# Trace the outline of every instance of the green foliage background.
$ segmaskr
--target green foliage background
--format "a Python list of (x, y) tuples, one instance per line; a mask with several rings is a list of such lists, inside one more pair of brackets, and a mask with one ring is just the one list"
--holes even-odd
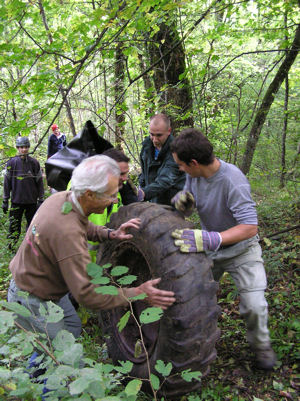
[[(239, 165), (243, 156), (247, 140), (257, 109), (285, 54), (292, 41), (299, 22), (299, 5), (297, 0), (279, 0), (231, 2), (227, 0), (212, 1), (144, 0), (85, 2), (77, 0), (5, 0), (0, 6), (0, 149), (2, 170), (9, 157), (15, 154), (15, 139), (18, 134), (28, 135), (33, 145), (31, 149), (42, 165), (46, 159), (47, 142), (52, 122), (57, 123), (70, 140), (72, 136), (72, 119), (77, 134), (89, 118), (101, 133), (115, 145), (116, 135), (122, 128), (122, 147), (132, 160), (132, 174), (137, 174), (139, 166), (138, 157), (141, 143), (147, 132), (149, 114), (160, 110), (159, 102), (169, 88), (180, 90), (186, 77), (189, 81), (193, 99), (193, 116), (195, 125), (203, 130), (214, 144), (216, 154), (225, 160)], [(296, 400), (299, 388), (297, 339), (299, 335), (299, 228), (268, 238), (271, 234), (296, 225), (299, 220), (299, 123), (299, 62), (297, 58), (288, 75), (289, 88), (285, 153), (282, 144), (284, 118), (285, 86), (281, 87), (275, 98), (262, 131), (255, 153), (249, 177), (258, 209), (262, 242), (269, 283), (268, 294), (271, 336), (280, 361), (276, 370), (268, 375), (252, 370), (253, 360), (246, 345), (243, 325), (239, 316), (236, 290), (227, 276), (222, 282), (219, 297), (223, 312), (220, 321), (222, 336), (217, 348), (218, 356), (210, 375), (203, 379), (202, 394), (188, 395), (184, 400), (249, 400), (253, 401)], [(150, 66), (149, 45), (163, 21), (171, 28), (175, 23), (184, 46), (186, 70), (177, 83), (166, 83), (159, 93), (155, 92), (153, 78), (156, 66)], [(97, 363), (107, 360), (106, 350), (94, 316), (81, 309), (81, 317), (86, 324), (81, 340), (86, 354)], [(2, 248), (0, 267), (1, 298), (5, 299), (10, 276), (8, 264), (13, 255), (7, 248), (7, 218), (0, 209), (0, 237)], [(120, 43), (125, 59), (124, 91), (116, 96), (116, 88), (120, 78), (115, 76), (116, 48)], [(280, 189), (283, 152), (286, 159), (285, 187)], [(9, 389), (0, 390), (0, 398), (17, 400), (17, 396), (8, 397)], [(124, 115), (124, 123), (116, 124), (116, 115)], [(144, 77), (149, 77), (151, 86), (145, 90)], [(0, 347), (4, 347), (10, 338), (3, 336)], [(139, 392), (139, 400), (151, 399)], [(109, 378), (108, 383), (120, 380), (114, 376)], [(41, 392), (39, 387), (34, 394), (37, 398)], [(116, 390), (117, 394), (124, 390), (122, 386)], [(197, 23), (208, 9), (206, 17)]]

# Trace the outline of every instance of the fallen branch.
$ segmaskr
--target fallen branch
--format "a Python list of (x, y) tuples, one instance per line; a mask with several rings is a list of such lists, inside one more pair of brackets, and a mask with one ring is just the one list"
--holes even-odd
[(300, 228), (300, 224), (298, 224), (298, 225), (290, 227), (285, 229), (271, 234), (266, 236), (263, 237), (265, 238), (270, 238), (275, 236), (281, 234), (294, 230), (298, 228)]

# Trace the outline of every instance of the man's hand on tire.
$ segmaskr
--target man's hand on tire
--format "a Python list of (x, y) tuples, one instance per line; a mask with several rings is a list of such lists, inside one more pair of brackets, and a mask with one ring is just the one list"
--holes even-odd
[(218, 250), (222, 242), (222, 238), (219, 232), (210, 232), (203, 230), (193, 229), (184, 229), (180, 230), (178, 229), (172, 232), (172, 237), (175, 238), (174, 242), (176, 246), (180, 247), (180, 251), (184, 253), (190, 253), (208, 251), (206, 250), (214, 251)]
[(162, 280), (159, 278), (151, 280), (146, 282), (135, 288), (137, 295), (144, 293), (148, 296), (145, 299), (150, 305), (164, 309), (172, 305), (176, 300), (174, 296), (174, 292), (170, 291), (161, 290), (154, 287)]
[(188, 191), (183, 190), (179, 192), (172, 198), (171, 202), (174, 206), (179, 212), (183, 213), (183, 215), (187, 217), (191, 215), (195, 207), (195, 201), (193, 195)]

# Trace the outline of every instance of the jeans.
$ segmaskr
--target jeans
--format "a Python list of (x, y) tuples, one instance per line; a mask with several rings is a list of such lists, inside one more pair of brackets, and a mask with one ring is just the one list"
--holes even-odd
[(258, 236), (254, 237), (231, 246), (222, 248), (215, 252), (209, 252), (208, 256), (213, 260), (214, 264), (212, 270), (215, 281), (219, 281), (224, 272), (228, 272), (231, 276), (238, 290), (240, 298), (240, 313), (245, 321), (247, 330), (247, 339), (252, 348), (257, 349), (264, 349), (270, 346), (270, 342), (268, 326), (268, 305), (264, 293), (267, 286), (267, 282), (266, 275), (263, 263), (261, 247), (258, 242)]
[(68, 294), (64, 295), (59, 301), (53, 302), (63, 309), (64, 315), (63, 319), (56, 323), (45, 323), (45, 318), (39, 314), (39, 310), (41, 303), (47, 310), (47, 301), (30, 294), (27, 299), (17, 294), (22, 290), (18, 288), (14, 280), (12, 278), (8, 291), (8, 297), (7, 295), (8, 302), (17, 302), (21, 304), (31, 311), (32, 315), (29, 317), (18, 316), (16, 320), (19, 324), (27, 330), (36, 332), (46, 333), (51, 340), (54, 339), (59, 331), (64, 329), (72, 333), (75, 338), (79, 337), (81, 330), (81, 321), (75, 310), (75, 309), (70, 300)]

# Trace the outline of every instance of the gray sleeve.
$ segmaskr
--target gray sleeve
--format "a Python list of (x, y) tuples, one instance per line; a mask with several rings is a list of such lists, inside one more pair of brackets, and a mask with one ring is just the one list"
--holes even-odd
[(245, 181), (245, 182), (236, 183), (232, 183), (229, 189), (228, 194), (228, 206), (234, 218), (238, 224), (244, 224), (257, 225), (258, 223), (257, 214), (255, 206), (256, 206), (251, 196), (251, 192), (249, 183)]

